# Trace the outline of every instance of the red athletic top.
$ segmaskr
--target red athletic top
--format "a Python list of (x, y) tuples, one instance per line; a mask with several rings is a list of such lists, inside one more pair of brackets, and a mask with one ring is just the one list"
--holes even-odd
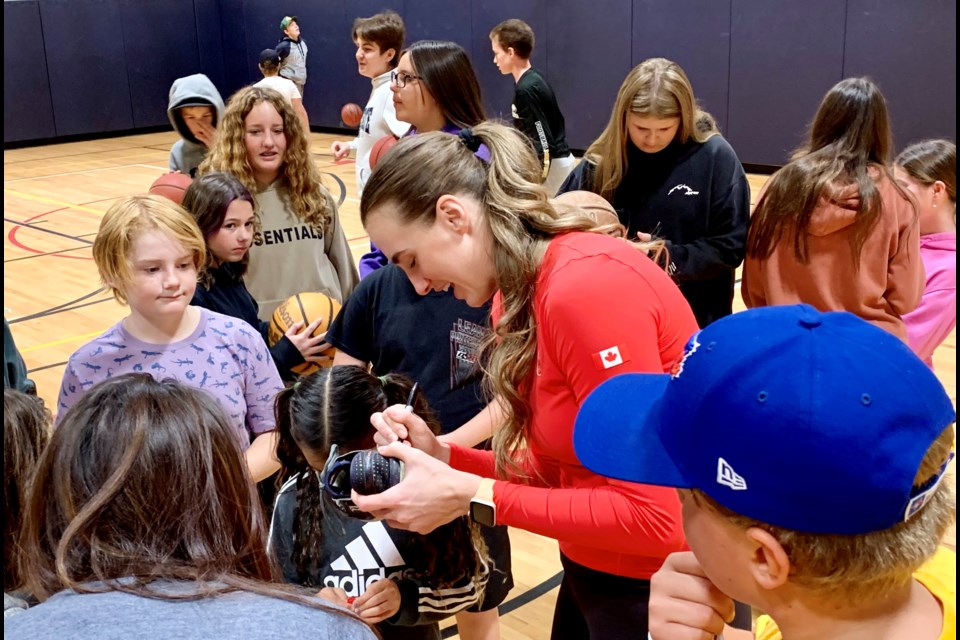
[[(561, 551), (573, 561), (594, 569), (623, 576), (649, 579), (669, 553), (685, 548), (679, 501), (674, 490), (604, 478), (584, 468), (575, 455), (572, 441), (574, 421), (579, 407), (588, 394), (605, 379), (627, 372), (668, 372), (681, 357), (687, 341), (698, 328), (692, 311), (678, 288), (658, 266), (623, 240), (595, 233), (571, 233), (556, 237), (547, 249), (537, 280), (534, 311), (538, 329), (536, 369), (528, 382), (532, 419), (528, 435), (528, 468), (535, 469), (527, 482), (498, 480), (493, 487), (498, 521), (559, 540)], [(452, 446), (450, 463), (453, 467), (487, 477), (496, 477), (492, 452)]]

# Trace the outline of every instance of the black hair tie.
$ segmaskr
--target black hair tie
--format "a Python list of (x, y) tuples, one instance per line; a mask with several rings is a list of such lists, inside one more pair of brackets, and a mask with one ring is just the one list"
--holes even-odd
[(475, 136), (470, 128), (466, 128), (458, 131), (458, 136), (463, 144), (472, 152), (476, 153), (479, 149), (482, 143), (480, 139), (476, 136)]

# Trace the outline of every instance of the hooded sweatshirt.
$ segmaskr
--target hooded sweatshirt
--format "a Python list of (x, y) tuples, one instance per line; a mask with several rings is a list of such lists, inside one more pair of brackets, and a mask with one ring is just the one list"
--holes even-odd
[(276, 50), (280, 56), (282, 61), (282, 65), (279, 72), (279, 75), (301, 85), (305, 83), (307, 78), (306, 57), (307, 59), (308, 49), (307, 45), (302, 37), (295, 41), (285, 35), (277, 45)]
[(923, 235), (920, 239), (920, 252), (926, 274), (926, 283), (921, 302), (917, 308), (903, 317), (907, 330), (910, 348), (933, 369), (932, 356), (934, 351), (949, 335), (956, 325), (956, 230), (946, 232)]
[(768, 258), (760, 259), (747, 255), (744, 265), (741, 293), (747, 308), (807, 303), (822, 311), (848, 311), (906, 340), (908, 335), (901, 316), (917, 308), (924, 290), (924, 269), (919, 250), (919, 228), (915, 207), (896, 188), (886, 175), (874, 170), (873, 174), (881, 202), (881, 212), (873, 228), (864, 240), (857, 270), (850, 243), (860, 199), (857, 185), (839, 186), (823, 196), (811, 217), (807, 231), (808, 262), (804, 265), (795, 255), (791, 233), (785, 233)]
[(168, 117), (173, 127), (182, 138), (171, 147), (169, 159), (169, 166), (171, 170), (180, 172), (193, 176), (197, 168), (206, 155), (208, 148), (190, 132), (179, 111), (180, 107), (193, 106), (213, 106), (215, 110), (213, 125), (216, 128), (224, 112), (224, 102), (214, 84), (203, 74), (194, 74), (174, 81), (169, 93)]

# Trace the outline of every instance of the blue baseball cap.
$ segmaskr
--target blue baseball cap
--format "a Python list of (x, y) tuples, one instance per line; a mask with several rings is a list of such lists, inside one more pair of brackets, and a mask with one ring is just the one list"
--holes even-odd
[(758, 308), (728, 316), (699, 331), (689, 340), (684, 357), (671, 374), (626, 374), (606, 380), (586, 398), (575, 421), (574, 446), (582, 465), (603, 476), (646, 484), (699, 489), (730, 510), (765, 523), (807, 533), (858, 534), (887, 529), (913, 515), (935, 491), (944, 472), (916, 491), (912, 484), (928, 448), (957, 417), (951, 401), (933, 372), (897, 337), (846, 312), (822, 313), (807, 305)]

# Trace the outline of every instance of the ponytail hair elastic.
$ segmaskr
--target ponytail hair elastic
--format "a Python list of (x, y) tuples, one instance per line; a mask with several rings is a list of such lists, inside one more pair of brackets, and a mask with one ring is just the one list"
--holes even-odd
[(457, 134), (461, 141), (471, 152), (476, 153), (479, 149), (482, 143), (480, 139), (472, 133), (472, 129), (468, 128), (464, 128), (457, 133)]

